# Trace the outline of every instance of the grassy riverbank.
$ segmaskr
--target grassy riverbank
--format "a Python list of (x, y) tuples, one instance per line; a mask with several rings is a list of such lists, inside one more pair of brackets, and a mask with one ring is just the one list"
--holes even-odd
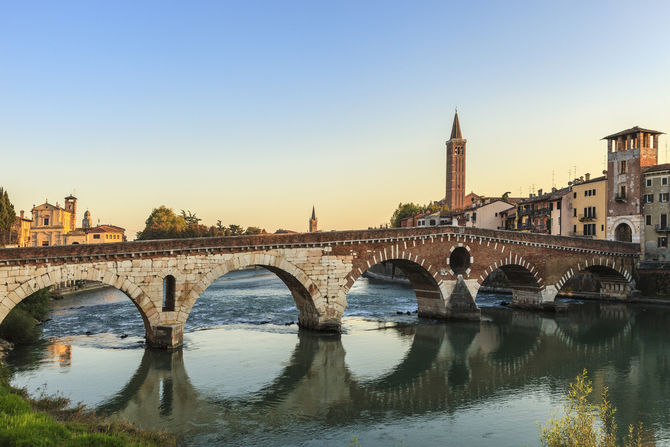
[(11, 387), (8, 381), (9, 374), (5, 366), (0, 364), (0, 445), (8, 447), (19, 446), (113, 447), (138, 446), (154, 447), (175, 446), (177, 442), (172, 434), (143, 431), (126, 422), (110, 422), (80, 406), (71, 407), (68, 399), (56, 396), (40, 396), (36, 398), (28, 396), (25, 391)]

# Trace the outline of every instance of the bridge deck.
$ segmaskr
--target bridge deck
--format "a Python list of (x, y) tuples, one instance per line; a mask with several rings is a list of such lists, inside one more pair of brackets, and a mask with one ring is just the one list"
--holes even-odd
[(261, 235), (138, 241), (116, 243), (0, 249), (0, 265), (20, 263), (52, 262), (137, 257), (149, 257), (175, 253), (194, 252), (208, 252), (253, 251), (277, 249), (320, 247), (343, 245), (392, 242), (462, 235), (475, 237), (507, 244), (517, 244), (550, 249), (587, 253), (615, 253), (627, 256), (639, 256), (640, 251), (639, 244), (574, 237), (471, 228), (445, 226), (426, 228), (404, 228), (336, 231), (313, 233), (268, 234)]

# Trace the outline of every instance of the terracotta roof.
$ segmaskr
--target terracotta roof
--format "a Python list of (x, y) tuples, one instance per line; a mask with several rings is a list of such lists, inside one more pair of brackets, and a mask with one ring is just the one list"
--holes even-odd
[(650, 166), (644, 169), (643, 171), (644, 173), (661, 171), (670, 170), (670, 163), (664, 163), (666, 164), (661, 164)]
[(662, 132), (648, 129), (640, 128), (639, 126), (635, 126), (635, 127), (628, 129), (619, 132), (602, 138), (603, 140), (608, 139), (615, 139), (621, 136), (640, 133), (640, 132), (649, 133), (657, 135), (660, 134), (665, 134)]
[(83, 229), (87, 233), (97, 233), (118, 232), (123, 232), (126, 230), (125, 229), (117, 226), (109, 225), (98, 225), (98, 226), (91, 228)]
[(456, 111), (454, 118), (450, 139), (462, 139), (462, 137), (459, 120), (458, 115)]

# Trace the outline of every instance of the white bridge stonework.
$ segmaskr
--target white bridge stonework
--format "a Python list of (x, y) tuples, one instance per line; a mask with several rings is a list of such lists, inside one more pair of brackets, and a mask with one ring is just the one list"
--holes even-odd
[[(603, 296), (625, 299), (634, 286), (633, 273), (639, 254), (637, 245), (614, 242), (500, 231), (439, 227), (427, 229), (399, 229), (152, 241), (12, 249), (0, 249), (0, 321), (23, 299), (40, 289), (69, 280), (99, 281), (123, 291), (137, 307), (145, 325), (147, 344), (157, 347), (173, 348), (181, 345), (184, 325), (194, 304), (203, 292), (219, 277), (231, 271), (259, 265), (276, 274), (289, 287), (299, 311), (299, 323), (302, 328), (318, 330), (339, 331), (347, 293), (356, 280), (370, 267), (381, 262), (391, 262), (405, 273), (414, 287), (420, 317), (478, 319), (479, 313), (475, 300), (480, 285), (493, 270), (501, 269), (509, 279), (516, 304), (536, 305), (553, 300), (567, 280), (577, 272), (587, 271), (599, 277)], [(164, 308), (164, 279), (170, 275), (175, 279), (175, 298), (173, 308)]]

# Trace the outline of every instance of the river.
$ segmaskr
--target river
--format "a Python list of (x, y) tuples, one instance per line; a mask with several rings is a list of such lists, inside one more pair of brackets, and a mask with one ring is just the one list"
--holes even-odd
[(670, 309), (664, 307), (571, 301), (567, 313), (551, 314), (508, 309), (499, 303), (510, 297), (481, 293), (476, 298), (482, 309), (482, 322), (441, 322), (417, 319), (415, 297), (411, 288), (359, 279), (350, 292), (341, 335), (327, 335), (297, 330), (297, 308), (286, 286), (274, 274), (255, 271), (240, 271), (221, 277), (199, 298), (187, 322), (184, 349), (174, 352), (146, 350), (143, 341), (143, 325), (137, 309), (124, 294), (114, 289), (91, 291), (55, 302), (50, 320), (44, 324), (42, 340), (35, 345), (14, 350), (6, 359), (13, 373), (12, 383), (33, 392), (59, 393), (113, 418), (126, 418), (145, 428), (173, 431), (184, 446), (257, 445), (347, 446), (355, 435), (363, 446), (514, 446), (539, 444), (539, 426), (561, 405), (569, 382), (586, 367), (597, 395), (607, 385), (622, 429), (630, 423), (643, 421), (646, 435), (663, 445), (670, 443), (670, 362), (669, 337)]

